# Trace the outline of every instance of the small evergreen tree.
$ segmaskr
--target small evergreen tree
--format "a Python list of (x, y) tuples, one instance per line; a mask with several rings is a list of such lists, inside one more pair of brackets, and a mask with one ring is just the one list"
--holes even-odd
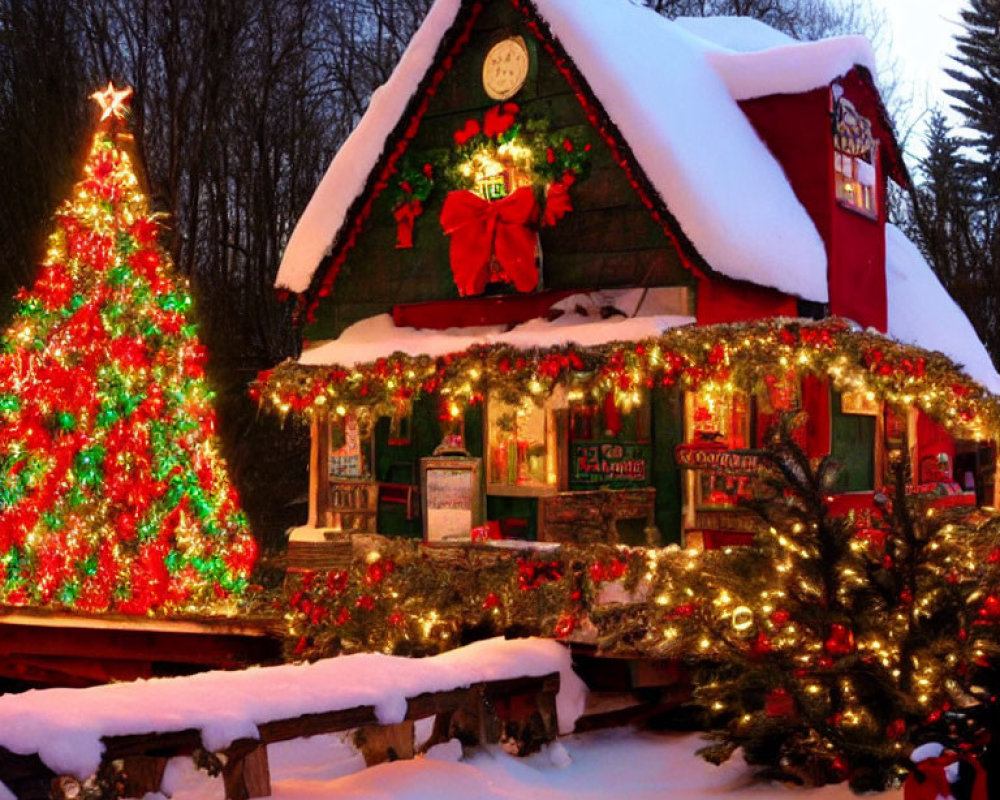
[(987, 333), (986, 342), (995, 359), (1000, 353), (1000, 340), (995, 323), (1000, 306), (995, 288), (1000, 277), (1000, 0), (971, 0), (960, 15), (965, 30), (956, 37), (958, 69), (947, 69), (948, 75), (960, 84), (961, 88), (948, 91), (956, 102), (953, 107), (964, 116), (966, 126), (973, 134), (966, 143), (977, 151), (977, 157), (968, 161), (976, 191), (969, 198), (972, 215), (971, 233), (978, 252), (971, 276), (982, 288), (978, 304), (969, 310), (973, 323), (980, 332)]
[(965, 118), (966, 124), (975, 134), (971, 143), (982, 155), (977, 167), (984, 181), (982, 203), (995, 203), (1000, 194), (1000, 0), (969, 0), (960, 15), (965, 31), (955, 37), (959, 54), (956, 60), (961, 68), (946, 70), (947, 74), (963, 87), (947, 92), (957, 101), (954, 106)]
[(764, 524), (753, 548), (708, 554), (664, 592), (663, 642), (671, 651), (691, 653), (695, 670), (696, 700), (712, 718), (715, 742), (702, 755), (718, 764), (741, 747), (748, 762), (761, 767), (762, 776), (811, 784), (849, 780), (856, 791), (886, 788), (903, 771), (918, 729), (956, 704), (972, 702), (971, 668), (991, 651), (992, 626), (995, 600), (985, 601), (982, 587), (989, 569), (982, 564), (998, 525), (972, 526), (921, 510), (908, 502), (900, 479), (883, 522), (876, 526), (829, 515), (828, 498), (835, 484), (838, 466), (828, 457), (815, 466), (797, 446), (786, 423), (763, 458), (768, 472), (757, 509)]
[(908, 232), (919, 245), (945, 287), (968, 315), (978, 334), (992, 352), (1000, 352), (1000, 340), (993, 321), (996, 300), (993, 288), (996, 270), (984, 245), (984, 217), (979, 209), (980, 183), (977, 163), (969, 160), (963, 152), (963, 142), (953, 134), (943, 113), (934, 110), (929, 120), (925, 141), (927, 154), (918, 165), (919, 182), (913, 189)]

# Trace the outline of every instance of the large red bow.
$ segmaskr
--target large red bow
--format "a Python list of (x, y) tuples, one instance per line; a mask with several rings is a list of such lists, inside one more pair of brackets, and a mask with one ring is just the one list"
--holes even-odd
[(461, 190), (449, 192), (439, 217), (444, 231), (450, 238), (450, 261), (456, 284), (461, 296), (478, 295), (484, 291), (488, 279), (491, 257), (494, 257), (519, 292), (531, 292), (538, 285), (538, 274), (535, 263), (538, 205), (531, 187), (522, 187), (503, 199), (490, 203), (469, 191)]

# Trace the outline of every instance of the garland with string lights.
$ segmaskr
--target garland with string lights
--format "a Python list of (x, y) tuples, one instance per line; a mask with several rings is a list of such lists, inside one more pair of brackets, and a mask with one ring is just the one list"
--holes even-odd
[(600, 399), (612, 392), (619, 401), (637, 402), (643, 389), (673, 385), (683, 389), (764, 390), (768, 380), (791, 371), (830, 378), (839, 391), (861, 391), (899, 407), (917, 407), (947, 427), (984, 439), (1000, 429), (1000, 402), (944, 355), (897, 342), (842, 319), (832, 318), (816, 322), (771, 320), (750, 323), (684, 327), (669, 330), (660, 337), (638, 342), (614, 342), (596, 347), (518, 349), (502, 345), (480, 346), (436, 358), (397, 354), (355, 367), (302, 365), (290, 360), (260, 374), (249, 391), (264, 409), (309, 420), (316, 413), (335, 408), (366, 407), (387, 417), (418, 394), (439, 394), (457, 417), (467, 405), (480, 402), (488, 388), (513, 399), (529, 396), (541, 403), (558, 384), (579, 396)]
[(0, 345), (0, 603), (8, 605), (55, 605), (83, 611), (113, 611), (142, 614), (160, 610), (206, 612), (225, 610), (225, 599), (243, 592), (258, 551), (217, 448), (212, 395), (205, 381), (206, 351), (197, 338), (188, 288), (157, 241), (160, 227), (142, 192), (128, 152), (131, 140), (124, 123), (130, 89), (116, 90), (112, 85), (94, 95), (104, 111), (83, 169), (83, 177), (55, 215), (56, 226), (34, 287), (18, 293), (18, 310)]
[(419, 542), (371, 536), (369, 549), (355, 558), (347, 569), (328, 572), (289, 570), (285, 589), (287, 630), (286, 655), (291, 659), (327, 657), (344, 653), (370, 651), (421, 656), (449, 650), (467, 639), (510, 633), (566, 638), (587, 623), (588, 609), (595, 607), (601, 583), (623, 579), (632, 561), (636, 570), (645, 563), (645, 555), (608, 545), (562, 546), (557, 552), (541, 554), (528, 550), (515, 554), (471, 548), (426, 549)]

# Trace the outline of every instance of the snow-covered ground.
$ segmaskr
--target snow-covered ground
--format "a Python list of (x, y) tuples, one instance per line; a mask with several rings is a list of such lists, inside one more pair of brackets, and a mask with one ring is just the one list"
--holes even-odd
[[(741, 758), (716, 768), (693, 754), (703, 742), (697, 734), (639, 732), (624, 728), (566, 737), (547, 750), (524, 760), (513, 757), (496, 748), (479, 749), (458, 761), (458, 748), (444, 745), (427, 757), (364, 768), (362, 757), (340, 736), (316, 737), (269, 747), (273, 797), (279, 800), (387, 799), (400, 800), (599, 800), (664, 800), (771, 798), (793, 800), (847, 800), (855, 797), (844, 784), (808, 791), (754, 782)], [(175, 800), (209, 800), (222, 798), (221, 778), (214, 779), (196, 771), (189, 759), (176, 759), (169, 765), (163, 786)], [(879, 800), (901, 800), (902, 791), (878, 795)]]
[[(256, 723), (304, 713), (372, 704), (385, 724), (403, 719), (407, 697), (521, 675), (562, 674), (557, 706), (562, 731), (570, 731), (583, 709), (586, 688), (571, 670), (568, 649), (553, 641), (537, 639), (510, 640), (492, 639), (423, 660), (364, 654), (299, 665), (288, 665), (119, 684), (79, 690), (53, 689), (0, 697), (0, 744), (16, 752), (37, 752), (58, 773), (84, 777), (96, 770), (101, 754), (100, 736), (198, 728), (207, 746), (220, 750), (236, 737), (257, 735)], [(499, 747), (481, 747), (464, 752), (457, 739), (437, 746), (420, 758), (366, 768), (350, 732), (295, 740), (268, 746), (273, 797), (282, 800), (324, 800), (335, 798), (387, 798), (443, 800), (530, 798), (534, 800), (583, 800), (603, 798), (698, 800), (705, 798), (786, 798), (790, 800), (845, 800), (853, 796), (845, 785), (807, 791), (753, 781), (750, 770), (739, 757), (717, 768), (694, 754), (703, 743), (700, 735), (620, 729), (563, 737), (532, 757), (518, 760)], [(163, 794), (147, 795), (146, 800), (223, 800), (222, 779), (197, 770), (191, 758), (173, 758), (162, 781)], [(415, 741), (418, 747), (432, 734), (433, 718), (416, 722)], [(14, 800), (1, 783), (0, 800)], [(899, 800), (901, 793), (887, 793), (882, 800)]]

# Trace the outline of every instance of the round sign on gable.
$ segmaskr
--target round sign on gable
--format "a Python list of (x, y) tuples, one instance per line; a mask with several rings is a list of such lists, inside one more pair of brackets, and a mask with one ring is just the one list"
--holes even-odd
[(528, 76), (530, 60), (527, 45), (522, 37), (514, 36), (498, 42), (489, 51), (483, 64), (483, 85), (488, 96), (495, 100), (502, 101), (513, 97), (524, 85)]

